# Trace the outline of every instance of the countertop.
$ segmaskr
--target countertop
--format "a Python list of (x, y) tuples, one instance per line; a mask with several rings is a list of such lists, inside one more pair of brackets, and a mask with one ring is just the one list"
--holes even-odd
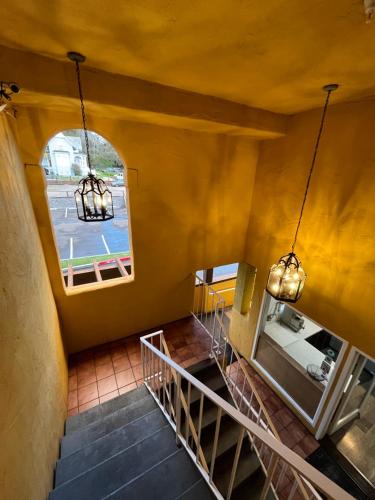
[[(285, 324), (281, 323), (277, 320), (267, 321), (264, 329), (266, 334), (270, 336), (279, 346), (301, 366), (307, 371), (307, 365), (312, 363), (320, 366), (325, 357), (325, 355), (305, 340), (312, 335), (320, 331), (322, 328), (306, 318), (304, 318), (305, 324), (305, 328), (297, 332), (295, 332)], [(331, 368), (328, 374), (328, 380), (332, 373), (334, 366), (334, 362), (332, 362)], [(327, 386), (327, 380), (321, 382), (323, 385)]]

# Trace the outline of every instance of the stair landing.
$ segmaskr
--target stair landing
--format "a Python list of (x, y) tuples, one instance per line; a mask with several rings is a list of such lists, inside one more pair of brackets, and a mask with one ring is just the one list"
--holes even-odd
[(73, 416), (135, 389), (143, 384), (140, 344), (139, 337), (163, 328), (165, 337), (173, 359), (183, 367), (187, 368), (200, 361), (208, 358), (210, 346), (210, 339), (204, 330), (194, 318), (188, 317), (147, 331), (71, 355), (69, 359), (69, 383), (68, 416)]

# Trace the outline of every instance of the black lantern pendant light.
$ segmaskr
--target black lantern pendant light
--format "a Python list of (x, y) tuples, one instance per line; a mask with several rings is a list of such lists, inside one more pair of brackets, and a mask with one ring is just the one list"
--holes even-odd
[(301, 222), (312, 175), (316, 160), (320, 141), (323, 130), (325, 118), (330, 96), (330, 94), (338, 88), (338, 84), (330, 84), (323, 87), (323, 89), (327, 94), (316, 141), (310, 169), (308, 177), (298, 222), (292, 247), (292, 251), (288, 254), (281, 257), (278, 262), (272, 266), (269, 272), (268, 280), (266, 289), (275, 299), (294, 303), (300, 298), (304, 285), (306, 279), (306, 275), (297, 256), (294, 251)]
[(85, 61), (85, 56), (76, 52), (68, 52), (67, 57), (76, 64), (77, 81), (81, 106), (82, 121), (84, 132), (87, 156), (87, 160), (89, 171), (88, 175), (80, 180), (78, 187), (74, 192), (78, 218), (85, 222), (105, 221), (114, 218), (114, 212), (113, 207), (112, 194), (102, 179), (96, 177), (92, 168), (90, 155), (88, 135), (82, 89), (79, 64)]

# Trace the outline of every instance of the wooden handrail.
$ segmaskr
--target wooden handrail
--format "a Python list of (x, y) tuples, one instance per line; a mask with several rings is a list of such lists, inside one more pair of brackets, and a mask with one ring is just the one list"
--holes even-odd
[[(209, 471), (208, 466), (203, 451), (201, 447), (198, 443), (198, 438), (192, 418), (189, 413), (188, 423), (194, 442), (197, 447), (200, 459), (203, 467), (207, 472)], [(170, 353), (169, 349), (164, 337), (163, 332), (160, 335), (161, 342), (163, 346), (164, 351), (170, 359), (172, 359)], [(184, 395), (181, 389), (180, 394), (181, 403), (186, 415), (188, 414), (188, 406)], [(175, 383), (175, 387), (177, 388), (177, 375), (173, 367), (171, 370), (173, 378)]]
[[(259, 411), (262, 410), (264, 416), (267, 422), (268, 427), (270, 428), (275, 438), (282, 442), (279, 434), (275, 427), (271, 418), (262, 400), (257, 391), (255, 386), (250, 377), (244, 364), (245, 362), (243, 358), (239, 354), (235, 347), (230, 340), (229, 335), (226, 335), (225, 340), (229, 345), (233, 352), (242, 370), (244, 376), (247, 382), (251, 388), (259, 406)], [(305, 500), (309, 500), (310, 498), (305, 486), (302, 481), (298, 474), (292, 468), (292, 472), (296, 481), (297, 481), (301, 492)], [(224, 323), (221, 320), (219, 316), (217, 316), (216, 319), (220, 324), (221, 328), (225, 331)]]
[(263, 429), (209, 388), (180, 366), (169, 357), (150, 343), (148, 339), (163, 332), (159, 331), (140, 338), (141, 342), (177, 373), (178, 373), (207, 398), (217, 406), (231, 418), (253, 435), (260, 439), (264, 445), (271, 449), (281, 460), (288, 464), (291, 468), (296, 470), (300, 476), (312, 483), (317, 489), (321, 491), (330, 498), (336, 500), (354, 500), (353, 497), (323, 474), (316, 469), (268, 432)]

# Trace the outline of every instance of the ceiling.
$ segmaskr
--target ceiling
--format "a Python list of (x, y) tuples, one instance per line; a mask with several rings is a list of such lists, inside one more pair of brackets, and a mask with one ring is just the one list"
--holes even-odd
[(64, 59), (67, 50), (75, 50), (86, 54), (88, 65), (108, 71), (136, 77), (188, 90), (220, 97), (280, 113), (294, 113), (321, 105), (323, 98), (320, 88), (326, 83), (337, 82), (342, 85), (333, 100), (339, 101), (356, 100), (375, 95), (375, 24), (365, 25), (362, 0), (203, 0), (114, 0), (106, 2), (102, 0), (32, 0), (3, 0), (0, 21), (0, 45), (36, 52), (53, 58)]

